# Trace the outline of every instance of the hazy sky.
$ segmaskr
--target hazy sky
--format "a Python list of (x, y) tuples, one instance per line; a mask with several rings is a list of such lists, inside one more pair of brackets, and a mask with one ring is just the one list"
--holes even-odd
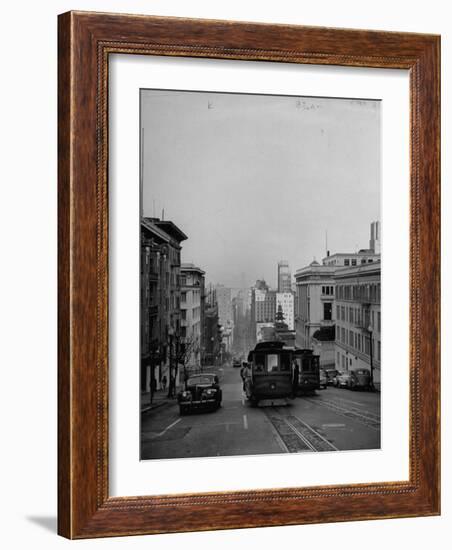
[(380, 218), (380, 101), (362, 100), (150, 90), (142, 90), (141, 115), (143, 134), (143, 215), (160, 217), (164, 207), (165, 219), (173, 221), (189, 238), (183, 243), (182, 261), (194, 263), (206, 271), (206, 281), (237, 287), (242, 285), (242, 272), (247, 286), (263, 276), (272, 287), (276, 284), (277, 262), (283, 258), (289, 261), (292, 273), (311, 262), (314, 257), (319, 261), (325, 256), (325, 232), (328, 231), (328, 247), (331, 252), (348, 252), (368, 247), (370, 222)]

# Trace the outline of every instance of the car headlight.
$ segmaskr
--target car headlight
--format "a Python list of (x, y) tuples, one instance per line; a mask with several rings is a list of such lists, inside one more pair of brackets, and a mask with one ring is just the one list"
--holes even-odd
[(184, 399), (191, 399), (191, 397), (192, 397), (190, 392), (188, 391), (184, 391), (181, 393), (181, 397)]
[(216, 394), (217, 390), (212, 388), (210, 389), (205, 390), (204, 394), (207, 396), (212, 396)]

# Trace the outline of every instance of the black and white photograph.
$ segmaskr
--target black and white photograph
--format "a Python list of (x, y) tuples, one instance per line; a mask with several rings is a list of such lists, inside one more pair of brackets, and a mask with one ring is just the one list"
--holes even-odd
[(295, 96), (156, 89), (140, 89), (140, 251), (140, 330), (140, 456), (140, 460), (272, 454), (378, 450), (381, 444), (380, 407), (382, 371), (381, 356), (381, 100), (375, 99)]

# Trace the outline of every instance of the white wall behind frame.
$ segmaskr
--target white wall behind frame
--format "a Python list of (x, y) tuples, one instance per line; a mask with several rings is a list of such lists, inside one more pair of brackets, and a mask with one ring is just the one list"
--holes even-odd
[[(2, 252), (0, 328), (1, 332), (0, 361), (3, 368), (0, 405), (2, 427), (1, 490), (2, 544), (7, 548), (44, 548), (51, 550), (80, 546), (88, 550), (123, 548), (160, 550), (179, 547), (187, 550), (245, 548), (273, 549), (285, 546), (292, 548), (302, 545), (321, 550), (336, 548), (379, 550), (401, 544), (411, 550), (423, 550), (433, 545), (440, 550), (449, 549), (452, 536), (452, 469), (446, 466), (452, 462), (451, 426), (452, 400), (443, 398), (443, 466), (442, 516), (438, 517), (267, 528), (70, 542), (56, 536), (56, 215), (56, 73), (56, 15), (67, 10), (78, 9), (341, 27), (442, 33), (442, 87), (446, 91), (442, 105), (443, 182), (451, 179), (451, 103), (446, 94), (452, 87), (452, 25), (449, 3), (443, 0), (400, 2), (381, 0), (377, 3), (358, 0), (323, 0), (319, 2), (220, 0), (216, 2), (201, 0), (51, 0), (35, 3), (19, 0), (2, 5), (2, 61), (4, 80), (0, 89), (0, 136), (2, 148), (0, 217)], [(451, 278), (452, 186), (446, 184), (443, 188), (443, 281)], [(452, 320), (448, 314), (443, 316), (442, 353), (446, 367), (452, 362), (451, 344)], [(443, 290), (443, 311), (448, 312), (452, 306), (451, 284), (445, 284)], [(452, 369), (443, 368), (442, 385), (447, 396), (452, 385)], [(33, 352), (26, 359), (18, 352), (24, 348), (24, 333), (28, 334), (25, 347)], [(25, 311), (28, 328), (24, 329)]]

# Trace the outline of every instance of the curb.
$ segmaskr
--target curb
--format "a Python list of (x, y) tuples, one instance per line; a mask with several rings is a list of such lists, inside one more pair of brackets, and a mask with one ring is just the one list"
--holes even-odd
[(166, 400), (152, 405), (149, 405), (143, 408), (141, 408), (141, 413), (149, 412), (150, 411), (161, 407), (166, 405), (170, 404), (170, 400)]

